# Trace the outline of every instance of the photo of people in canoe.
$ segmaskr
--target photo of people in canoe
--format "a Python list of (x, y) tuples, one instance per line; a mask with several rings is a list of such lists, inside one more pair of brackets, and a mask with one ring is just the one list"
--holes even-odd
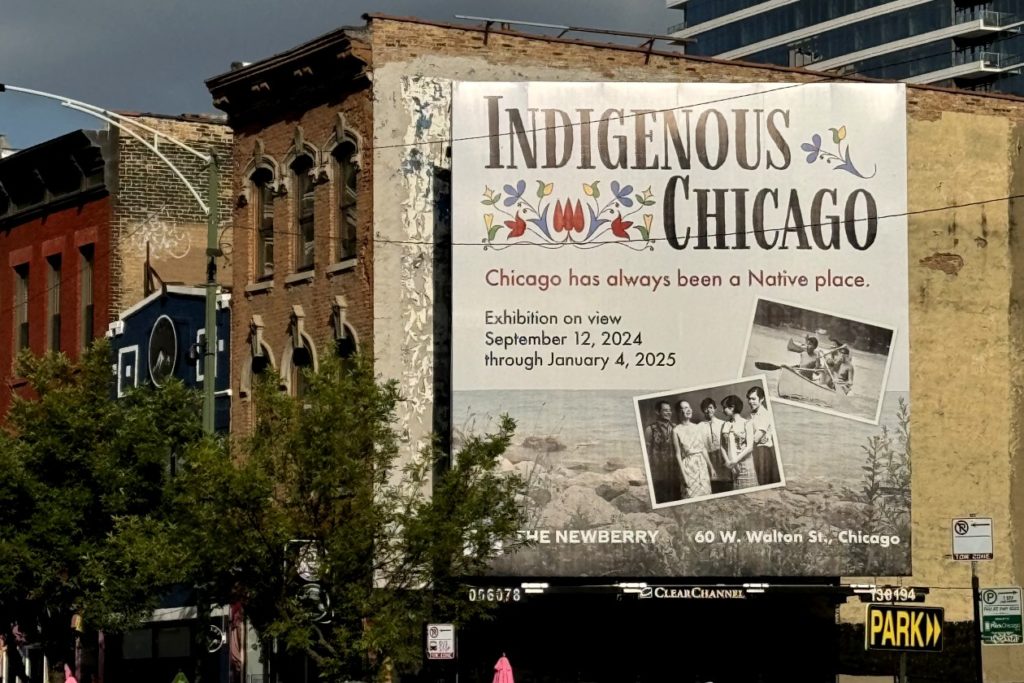
[(634, 401), (653, 509), (781, 486), (784, 482), (775, 423), (766, 389), (764, 375), (749, 377), (723, 384), (670, 391), (636, 397)]
[(877, 424), (890, 363), (895, 329), (876, 324), (766, 299), (758, 299), (740, 373), (768, 372), (769, 392), (773, 400), (870, 423)]

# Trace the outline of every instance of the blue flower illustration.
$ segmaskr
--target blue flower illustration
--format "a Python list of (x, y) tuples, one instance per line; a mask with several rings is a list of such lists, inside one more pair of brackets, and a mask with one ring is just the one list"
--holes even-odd
[(821, 137), (817, 134), (813, 134), (811, 143), (805, 143), (801, 144), (801, 150), (809, 153), (806, 159), (807, 163), (812, 163), (817, 160), (820, 153)]
[(507, 208), (513, 205), (520, 199), (524, 193), (526, 188), (526, 184), (525, 180), (519, 180), (514, 188), (508, 184), (504, 185), (504, 191), (508, 196), (504, 199), (504, 204)]
[(634, 190), (631, 185), (622, 186), (616, 181), (612, 181), (610, 186), (613, 194), (618, 201), (625, 207), (632, 207), (634, 202), (628, 195)]

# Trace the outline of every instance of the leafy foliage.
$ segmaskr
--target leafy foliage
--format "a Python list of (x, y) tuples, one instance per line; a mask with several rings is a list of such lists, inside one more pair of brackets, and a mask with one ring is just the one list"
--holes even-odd
[(16, 398), (6, 418), (5, 430), (0, 435), (0, 624), (0, 632), (9, 633), (16, 626), (24, 636), (44, 644), (53, 661), (67, 656), (71, 634), (71, 615), (80, 613), (90, 627), (117, 630), (130, 626), (151, 610), (160, 594), (135, 570), (152, 559), (118, 551), (118, 529), (128, 520), (146, 519), (162, 509), (169, 455), (203, 439), (197, 400), (179, 382), (157, 392), (143, 387), (121, 401), (112, 401), (108, 345), (99, 341), (76, 363), (59, 353), (36, 358), (27, 355), (19, 359), (19, 375), (26, 378), (32, 398)]
[[(262, 384), (255, 393), (255, 421), (252, 435), (237, 443), (230, 458), (208, 444), (189, 453), (182, 473), (175, 481), (175, 540), (184, 543), (177, 555), (188, 560), (187, 573), (213, 597), (239, 602), (264, 642), (265, 657), (276, 640), (277, 667), (285, 667), (287, 658), (309, 656), (322, 677), (369, 681), (386, 668), (413, 669), (421, 659), (423, 623), (433, 620), (467, 621), (480, 613), (479, 603), (469, 603), (458, 586), (463, 576), (481, 573), (495, 553), (498, 540), (508, 549), (523, 521), (518, 499), (525, 487), (520, 477), (499, 472), (498, 458), (509, 445), (514, 425), (507, 417), (496, 434), (469, 440), (449, 468), (445, 454), (432, 447), (412, 458), (403, 458), (395, 411), (400, 399), (395, 382), (377, 383), (368, 360), (357, 360), (346, 365), (326, 358), (318, 372), (309, 374), (304, 395), (298, 399), (279, 393), (273, 383)], [(308, 583), (298, 576), (304, 549), (315, 548), (318, 562), (310, 565), (320, 600), (310, 599)]]

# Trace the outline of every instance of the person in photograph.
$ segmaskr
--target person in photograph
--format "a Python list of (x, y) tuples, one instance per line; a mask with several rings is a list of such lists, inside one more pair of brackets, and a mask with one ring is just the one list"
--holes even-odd
[(644, 434), (654, 493), (655, 503), (663, 503), (682, 499), (682, 477), (675, 456), (673, 441), (673, 412), (670, 402), (662, 400), (655, 405), (655, 420), (644, 429)]
[(766, 403), (765, 392), (761, 386), (756, 385), (747, 390), (747, 397), (751, 412), (749, 420), (751, 427), (751, 433), (748, 448), (752, 448), (755, 472), (760, 485), (775, 483), (782, 479), (778, 467), (773, 436), (772, 417)]
[(716, 416), (717, 406), (714, 400), (708, 396), (701, 403), (701, 409), (705, 419), (700, 425), (701, 429), (704, 433), (705, 447), (711, 463), (711, 493), (722, 493), (732, 489), (732, 473), (725, 461), (725, 457), (722, 448), (722, 429), (725, 422)]
[(722, 431), (722, 442), (727, 464), (731, 470), (733, 475), (732, 489), (736, 490), (759, 486), (753, 463), (753, 451), (748, 446), (750, 434), (750, 426), (748, 420), (742, 417), (744, 405), (742, 400), (734, 395), (729, 395), (722, 400), (722, 408), (725, 419)]
[(850, 394), (853, 388), (854, 376), (854, 368), (852, 362), (850, 348), (845, 346), (837, 354), (838, 359), (837, 367), (834, 373), (836, 379), (835, 383), (845, 394)]
[(815, 381), (820, 381), (820, 377), (823, 364), (819, 348), (819, 343), (816, 337), (809, 335), (806, 337), (804, 349), (800, 352), (797, 366), (800, 372), (806, 377)]
[(693, 411), (688, 401), (680, 401), (679, 406), (679, 416), (680, 422), (673, 430), (674, 437), (673, 441), (676, 459), (683, 477), (683, 482), (685, 487), (684, 498), (695, 498), (711, 495), (710, 473), (712, 465), (705, 447), (704, 435), (699, 425), (692, 421)]

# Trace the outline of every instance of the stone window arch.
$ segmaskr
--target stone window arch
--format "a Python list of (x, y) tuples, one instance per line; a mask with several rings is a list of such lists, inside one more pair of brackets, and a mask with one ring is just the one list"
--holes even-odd
[(303, 372), (316, 372), (318, 368), (317, 354), (315, 344), (304, 329), (304, 311), (300, 305), (294, 305), (289, 326), (289, 345), (282, 354), (281, 369), (281, 389), (293, 396), (300, 397), (304, 395), (307, 384)]
[(263, 323), (261, 315), (253, 315), (250, 324), (250, 332), (248, 340), (250, 352), (248, 358), (242, 363), (239, 392), (240, 398), (245, 399), (251, 397), (254, 379), (259, 376), (273, 372), (275, 368), (273, 350), (263, 337)]
[(331, 169), (334, 216), (333, 222), (334, 262), (341, 262), (357, 258), (359, 213), (359, 174), (361, 167), (361, 137), (347, 125), (344, 115), (338, 112), (333, 136), (328, 146)]

